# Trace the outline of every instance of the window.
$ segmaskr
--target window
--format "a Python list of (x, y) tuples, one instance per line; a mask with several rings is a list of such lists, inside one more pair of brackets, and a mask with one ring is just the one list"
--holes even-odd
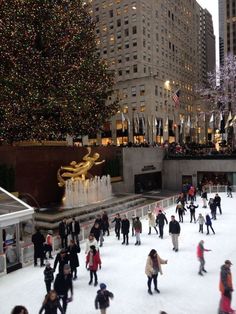
[(137, 34), (137, 27), (135, 26), (133, 26), (132, 31), (133, 35), (136, 34)]
[(117, 27), (120, 27), (121, 25), (121, 19), (118, 19), (117, 22)]
[(131, 93), (132, 97), (135, 97), (136, 95), (136, 86), (132, 86), (134, 87), (131, 87)]
[(137, 47), (137, 42), (135, 41), (133, 41), (133, 47)]
[(130, 58), (129, 54), (126, 54), (125, 56), (125, 60), (127, 63), (130, 59)]
[(134, 60), (137, 60), (137, 54), (134, 54), (133, 57)]
[(122, 70), (119, 70), (118, 73), (119, 76), (122, 76)]
[(140, 96), (144, 96), (145, 94), (145, 85), (140, 85)]
[(109, 13), (110, 18), (112, 18), (114, 16), (113, 11), (114, 10), (110, 10)]
[(129, 47), (129, 43), (125, 43), (125, 48), (128, 49)]
[(145, 112), (146, 108), (145, 103), (143, 102), (141, 102), (140, 108), (140, 112)]
[(125, 29), (124, 32), (125, 36), (129, 36), (129, 29)]
[(137, 73), (138, 71), (138, 66), (137, 65), (133, 65), (133, 73)]

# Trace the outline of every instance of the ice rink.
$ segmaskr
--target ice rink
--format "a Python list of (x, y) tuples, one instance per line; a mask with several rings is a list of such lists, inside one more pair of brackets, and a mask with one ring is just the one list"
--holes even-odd
[[(218, 288), (220, 268), (226, 258), (233, 262), (232, 270), (234, 286), (236, 278), (236, 193), (232, 199), (220, 194), (222, 198), (222, 207), (223, 215), (217, 214), (217, 220), (212, 222), (216, 234), (206, 235), (206, 229), (203, 235), (198, 233), (198, 224), (190, 223), (189, 210), (184, 217), (184, 222), (181, 226), (181, 234), (179, 240), (179, 252), (172, 251), (172, 245), (167, 226), (165, 224), (164, 237), (162, 241), (152, 230), (152, 234), (148, 236), (148, 220), (143, 220), (143, 232), (141, 236), (142, 246), (134, 246), (135, 238), (130, 238), (130, 246), (123, 246), (115, 237), (113, 231), (109, 237), (105, 237), (104, 245), (101, 249), (102, 269), (98, 271), (98, 281), (106, 283), (107, 289), (113, 292), (115, 296), (107, 312), (111, 314), (159, 314), (160, 309), (170, 314), (213, 314), (217, 312), (220, 295)], [(19, 304), (25, 305), (31, 314), (38, 313), (46, 292), (43, 277), (43, 268), (30, 266), (0, 278), (0, 314), (9, 314), (14, 305)], [(74, 282), (74, 300), (68, 306), (67, 314), (85, 314), (100, 313), (94, 309), (94, 301), (98, 287), (88, 286), (89, 273), (85, 268), (85, 260), (84, 245), (79, 255), (80, 265), (78, 269), (78, 280)], [(161, 293), (150, 296), (147, 292), (147, 279), (144, 272), (147, 256), (152, 248), (156, 249), (161, 258), (168, 259), (168, 264), (162, 267), (163, 275), (158, 277), (158, 287)], [(202, 238), (205, 242), (205, 248), (212, 249), (212, 252), (205, 252), (207, 274), (202, 277), (198, 275), (199, 262), (196, 257), (196, 248), (198, 243)], [(196, 203), (200, 205), (196, 212), (196, 216), (200, 213), (204, 214), (211, 211), (202, 209), (202, 203), (199, 197)], [(175, 208), (171, 208), (166, 211), (168, 222), (171, 215), (175, 212)], [(235, 295), (233, 293), (232, 307), (236, 309)]]

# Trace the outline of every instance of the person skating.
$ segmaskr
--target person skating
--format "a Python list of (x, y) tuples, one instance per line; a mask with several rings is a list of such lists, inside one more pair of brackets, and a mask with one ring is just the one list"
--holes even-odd
[(200, 263), (200, 266), (198, 274), (202, 276), (203, 276), (203, 272), (208, 272), (205, 269), (205, 265), (204, 252), (208, 252), (212, 250), (208, 249), (205, 249), (204, 246), (204, 242), (205, 241), (201, 240), (198, 245), (197, 248), (197, 257)]
[[(73, 284), (72, 279), (70, 266), (67, 264), (65, 264), (63, 268), (63, 272), (57, 274), (54, 284), (54, 290), (55, 290), (57, 294), (59, 299), (62, 300), (62, 306), (64, 313), (66, 313), (67, 305), (69, 302), (73, 300)], [(70, 297), (68, 297), (68, 294), (70, 290)]]
[(95, 246), (96, 250), (100, 249), (99, 248), (98, 243), (94, 236), (94, 234), (90, 233), (90, 234), (87, 240), (86, 239), (85, 248), (85, 254), (88, 254), (89, 250), (90, 252), (90, 247), (93, 246)]
[(123, 235), (123, 240), (122, 244), (124, 244), (128, 245), (129, 243), (129, 234), (130, 224), (129, 220), (128, 220), (126, 215), (125, 214), (121, 222), (121, 231)]
[(202, 193), (201, 196), (201, 197), (203, 201), (203, 208), (207, 208), (207, 199), (208, 201), (207, 196), (207, 192), (205, 188), (204, 188)]
[[(94, 225), (98, 224), (99, 229), (100, 231), (100, 235), (98, 240), (97, 241), (99, 242), (99, 246), (102, 247), (103, 245), (104, 240), (103, 233), (104, 225), (103, 227), (103, 222), (102, 218), (100, 214), (98, 214), (95, 220)], [(89, 233), (94, 233), (91, 229), (91, 232)], [(95, 237), (97, 240), (96, 236)]]
[(118, 240), (120, 240), (120, 236), (121, 222), (120, 214), (118, 213), (112, 221), (112, 223), (115, 223), (115, 233)]
[(99, 223), (95, 223), (93, 227), (91, 228), (90, 233), (91, 234), (93, 234), (97, 242), (98, 243), (99, 243), (101, 234), (101, 230), (99, 226)]
[(167, 264), (167, 260), (164, 260), (158, 255), (156, 250), (154, 249), (152, 249), (149, 254), (146, 262), (145, 273), (147, 275), (148, 279), (147, 284), (148, 288), (148, 292), (151, 296), (152, 295), (151, 284), (153, 280), (154, 286), (154, 290), (158, 293), (160, 293), (160, 291), (157, 287), (157, 281), (158, 273), (162, 274), (162, 271), (161, 264)]
[(110, 299), (113, 299), (114, 297), (113, 293), (107, 290), (106, 288), (107, 288), (105, 284), (103, 283), (101, 283), (100, 286), (100, 290), (97, 291), (97, 294), (95, 300), (95, 309), (100, 309), (101, 313), (102, 314), (106, 314), (106, 310), (110, 305)]
[(209, 235), (209, 229), (210, 227), (213, 233), (214, 235), (215, 233), (215, 232), (212, 226), (212, 221), (209, 214), (207, 214), (206, 217), (205, 222), (206, 220), (207, 231), (207, 235)]
[(53, 268), (55, 273), (56, 267), (57, 269), (57, 264), (59, 264), (59, 273), (63, 273), (63, 271), (64, 265), (69, 264), (69, 257), (68, 253), (66, 249), (62, 249), (56, 256), (54, 263), (54, 267)]
[(61, 239), (61, 247), (63, 248), (67, 248), (68, 244), (68, 240), (69, 228), (66, 218), (64, 218), (59, 224), (59, 235)]
[(131, 224), (132, 238), (135, 234), (134, 229), (134, 227), (133, 227), (136, 216), (134, 213), (131, 218)]
[(168, 221), (165, 214), (163, 213), (161, 209), (160, 209), (156, 218), (156, 224), (158, 225), (159, 231), (159, 236), (162, 240), (163, 238), (164, 225), (165, 223), (168, 224)]
[(139, 218), (140, 217), (136, 217), (135, 221), (134, 222), (134, 229), (136, 238), (136, 242), (135, 245), (141, 245), (140, 235), (142, 232), (142, 224)]
[(174, 215), (172, 215), (171, 218), (171, 220), (169, 224), (169, 234), (170, 234), (172, 239), (173, 249), (176, 252), (178, 252), (179, 248), (178, 237), (179, 239), (180, 232), (181, 230), (179, 222), (176, 221)]
[(178, 213), (179, 218), (179, 222), (182, 222), (183, 224), (183, 219), (184, 211), (186, 211), (185, 207), (179, 202), (176, 207), (176, 213)]
[(72, 220), (69, 225), (69, 232), (71, 236), (72, 240), (74, 240), (77, 246), (79, 247), (80, 245), (79, 239), (80, 229), (80, 224), (78, 220), (77, 222), (73, 216)]
[(205, 223), (205, 219), (201, 213), (200, 212), (197, 220), (197, 221), (199, 224), (199, 232), (203, 233), (203, 227)]
[(45, 296), (45, 297), (44, 301), (40, 310), (39, 313), (40, 314), (44, 313), (45, 314), (56, 314), (59, 312), (56, 310), (59, 310), (61, 314), (64, 314), (64, 311), (58, 299), (58, 297), (56, 291), (52, 290)]
[(53, 259), (52, 254), (52, 246), (53, 238), (52, 236), (53, 232), (52, 230), (48, 230), (47, 237), (46, 235), (46, 240), (44, 246), (44, 252), (46, 260), (47, 258), (47, 253), (49, 253), (49, 259)]
[(193, 219), (196, 224), (196, 218), (195, 214), (196, 208), (200, 207), (195, 205), (194, 205), (193, 201), (191, 201), (189, 206), (186, 207), (190, 210), (190, 223), (192, 223)]
[(89, 269), (90, 273), (90, 279), (89, 284), (90, 286), (93, 282), (93, 276), (94, 278), (94, 286), (97, 286), (98, 282), (98, 280), (97, 275), (98, 265), (101, 270), (101, 261), (99, 252), (96, 250), (95, 246), (91, 246), (86, 258), (86, 268)]
[(156, 221), (155, 216), (152, 211), (152, 210), (149, 209), (147, 213), (148, 218), (149, 230), (148, 235), (152, 234), (151, 233), (151, 228), (155, 228), (153, 229), (157, 232), (155, 233), (158, 234), (158, 231), (156, 227)]
[(219, 209), (220, 214), (222, 214), (221, 202), (221, 198), (217, 193), (214, 198), (214, 200), (216, 207), (216, 211), (218, 207)]
[(227, 188), (227, 197), (233, 198), (231, 197), (233, 197), (232, 194), (232, 188), (230, 184), (231, 183), (228, 183)]
[[(227, 307), (231, 307), (232, 294), (233, 290), (232, 275), (231, 270), (231, 266), (232, 264), (230, 260), (227, 260), (223, 263), (225, 264), (221, 266), (220, 275), (219, 289), (221, 293), (221, 302), (219, 303), (223, 303), (223, 301), (229, 306)], [(220, 309), (222, 309), (223, 305), (224, 304), (220, 304)], [(224, 298), (227, 298), (225, 301)]]
[(44, 251), (45, 238), (42, 233), (41, 233), (39, 229), (36, 229), (36, 231), (32, 236), (32, 242), (34, 245), (34, 266), (37, 266), (37, 259), (40, 258), (40, 265), (41, 267), (45, 266), (44, 261), (45, 254)]
[(53, 283), (54, 277), (54, 271), (52, 267), (51, 266), (49, 261), (46, 261), (46, 266), (44, 270), (44, 280), (46, 287), (47, 294), (51, 289), (51, 284)]
[(69, 258), (69, 264), (71, 268), (71, 273), (73, 280), (76, 280), (77, 278), (77, 267), (79, 267), (79, 264), (78, 253), (80, 253), (80, 246), (77, 245), (74, 240), (71, 240), (68, 248)]
[(216, 220), (216, 205), (213, 198), (210, 198), (209, 201), (208, 205), (209, 205), (211, 211), (212, 219), (215, 220)]
[(104, 236), (106, 232), (108, 237), (110, 233), (109, 232), (109, 219), (106, 211), (104, 211), (102, 215), (103, 229), (103, 236)]
[(29, 314), (28, 310), (23, 306), (21, 305), (17, 305), (12, 309), (11, 314)]
[(229, 291), (225, 291), (222, 295), (220, 300), (219, 309), (219, 310), (218, 314), (236, 314), (236, 310), (233, 310), (231, 307), (230, 293)]

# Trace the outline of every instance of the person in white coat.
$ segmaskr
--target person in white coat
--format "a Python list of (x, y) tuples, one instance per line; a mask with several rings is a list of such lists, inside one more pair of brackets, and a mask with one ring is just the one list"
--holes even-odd
[(149, 231), (148, 233), (150, 236), (151, 232), (151, 228), (154, 228), (156, 232), (157, 235), (158, 233), (158, 231), (156, 227), (156, 218), (152, 211), (150, 210), (149, 209), (147, 215), (149, 226)]
[(87, 240), (86, 239), (85, 248), (85, 254), (88, 254), (89, 250), (90, 252), (90, 248), (91, 246), (95, 246), (95, 247), (98, 252), (99, 248), (98, 243), (93, 234), (90, 234)]

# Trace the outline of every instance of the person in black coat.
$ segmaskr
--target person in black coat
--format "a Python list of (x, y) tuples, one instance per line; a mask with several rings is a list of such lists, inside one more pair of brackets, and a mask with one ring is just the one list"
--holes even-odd
[(64, 265), (69, 263), (69, 256), (66, 249), (62, 249), (56, 256), (56, 258), (54, 262), (54, 268), (53, 266), (54, 272), (55, 272), (58, 262), (59, 264), (59, 273), (62, 273), (63, 271)]
[(171, 220), (169, 224), (169, 234), (171, 235), (173, 246), (173, 250), (177, 252), (178, 252), (179, 247), (178, 240), (180, 233), (181, 230), (179, 222), (176, 221), (174, 215), (172, 215), (171, 218)]
[(122, 244), (124, 244), (128, 245), (129, 243), (129, 239), (128, 235), (129, 235), (130, 224), (129, 220), (128, 220), (126, 215), (124, 215), (124, 217), (121, 222), (121, 231), (123, 235), (123, 240)]
[(227, 197), (233, 198), (231, 197), (233, 197), (232, 194), (232, 188), (230, 184), (231, 183), (228, 183), (227, 188)]
[[(62, 305), (64, 312), (65, 313), (66, 313), (67, 305), (68, 302), (72, 301), (73, 297), (73, 286), (70, 266), (67, 264), (65, 264), (63, 268), (63, 272), (57, 274), (54, 284), (54, 289), (56, 292), (58, 296), (58, 298), (62, 300)], [(70, 291), (71, 296), (68, 299), (68, 292)]]
[(76, 221), (74, 217), (73, 216), (72, 220), (69, 225), (69, 233), (71, 234), (72, 240), (74, 240), (76, 242), (77, 246), (81, 245), (79, 243), (80, 225), (79, 221)]
[(208, 200), (207, 197), (207, 191), (204, 189), (201, 195), (201, 197), (203, 201), (203, 208), (207, 208), (206, 201)]
[(213, 198), (210, 198), (208, 205), (209, 205), (211, 211), (212, 219), (215, 220), (216, 220), (216, 205)]
[(100, 235), (99, 240), (96, 240), (100, 243), (100, 247), (104, 246), (103, 245), (104, 240), (103, 235), (103, 228), (104, 230), (103, 222), (102, 218), (100, 214), (98, 214), (95, 220), (94, 225), (97, 224), (98, 224), (100, 232)]
[(99, 244), (100, 235), (101, 231), (99, 227), (99, 224), (97, 223), (96, 222), (92, 228), (91, 228), (90, 233), (91, 235), (92, 233)]
[(50, 262), (48, 261), (46, 261), (46, 266), (44, 270), (44, 279), (46, 287), (46, 290), (48, 294), (51, 289), (51, 285), (54, 279), (54, 271), (52, 267), (51, 269)]
[(60, 303), (58, 299), (57, 294), (54, 290), (51, 290), (46, 296), (42, 306), (39, 312), (39, 314), (42, 314), (44, 310), (44, 314), (55, 314), (59, 313), (56, 311), (58, 310), (62, 313), (60, 314), (64, 314), (64, 312)]
[(119, 240), (120, 240), (120, 236), (121, 220), (119, 212), (118, 215), (117, 213), (114, 219), (113, 219), (112, 223), (115, 223), (115, 232), (116, 236), (118, 239)]
[(163, 210), (159, 210), (158, 214), (156, 218), (156, 224), (158, 225), (159, 229), (159, 236), (162, 240), (163, 238), (163, 233), (165, 221), (167, 225), (168, 223), (168, 221), (165, 215), (162, 211)]
[(105, 210), (102, 215), (102, 220), (103, 230), (103, 234), (104, 236), (107, 231), (107, 236), (109, 236), (109, 219), (107, 214)]
[(189, 206), (186, 207), (190, 210), (190, 222), (191, 224), (193, 219), (196, 224), (196, 219), (195, 212), (197, 207), (198, 209), (198, 204), (197, 206), (195, 205), (194, 205), (193, 201), (191, 201)]
[(182, 203), (179, 202), (176, 207), (176, 213), (178, 213), (179, 218), (179, 222), (182, 222), (183, 224), (183, 215), (185, 210), (186, 212), (186, 210), (182, 204)]
[(79, 267), (79, 261), (77, 253), (80, 253), (80, 247), (79, 247), (76, 245), (74, 240), (71, 240), (68, 248), (69, 258), (70, 265), (71, 269), (71, 273), (73, 278), (73, 280), (77, 279), (77, 267)]
[(69, 231), (69, 227), (67, 223), (67, 220), (64, 218), (59, 224), (59, 235), (61, 239), (61, 247), (63, 248), (67, 248), (68, 244), (68, 237)]
[(110, 304), (110, 297), (112, 300), (114, 296), (113, 293), (107, 290), (106, 289), (106, 285), (103, 283), (101, 283), (100, 286), (100, 290), (97, 291), (97, 295), (95, 299), (95, 307), (96, 309), (100, 308), (102, 314), (106, 313), (106, 308), (108, 308)]
[(221, 203), (221, 197), (217, 194), (216, 193), (214, 200), (216, 207), (216, 211), (218, 206), (219, 209), (220, 214), (222, 214)]
[(34, 245), (34, 266), (37, 266), (37, 258), (40, 258), (40, 267), (45, 266), (44, 263), (44, 248), (45, 238), (42, 234), (39, 229), (36, 229), (36, 233), (32, 235), (32, 242)]

